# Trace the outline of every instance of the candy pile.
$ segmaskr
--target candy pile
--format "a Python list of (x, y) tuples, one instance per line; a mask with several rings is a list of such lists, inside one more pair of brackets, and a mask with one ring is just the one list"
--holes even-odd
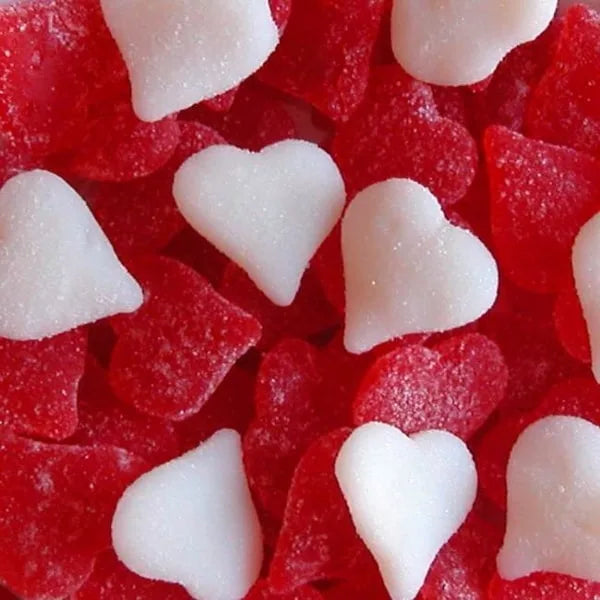
[(563, 0), (447, 0), (1, 0), (0, 13), (0, 600), (597, 600), (600, 595), (600, 175), (600, 3)]

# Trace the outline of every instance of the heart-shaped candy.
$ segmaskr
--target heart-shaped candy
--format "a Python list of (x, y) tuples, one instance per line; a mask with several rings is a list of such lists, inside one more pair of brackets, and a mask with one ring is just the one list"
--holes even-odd
[(475, 320), (491, 307), (497, 295), (498, 275), (496, 264), (491, 254), (473, 234), (446, 221), (437, 199), (423, 186), (408, 179), (391, 179), (371, 186), (359, 193), (350, 204), (342, 222), (342, 247), (346, 285), (346, 317), (345, 346), (350, 352), (361, 353), (387, 340), (407, 334), (449, 330)]
[(507, 523), (504, 543), (496, 561), (500, 577), (511, 580), (539, 571), (549, 571), (600, 582), (600, 428), (582, 418), (563, 416), (549, 416), (530, 425), (519, 437), (512, 450), (507, 470)]
[(195, 449), (143, 475), (128, 488), (118, 503), (112, 526), (113, 545), (119, 558), (132, 571), (144, 577), (181, 584), (197, 600), (237, 600), (243, 598), (258, 577), (262, 561), (262, 536), (259, 522), (250, 494), (243, 467), (239, 434), (232, 430), (221, 430)]
[(600, 249), (600, 212), (593, 217), (581, 228), (575, 240), (572, 251), (572, 262), (575, 284), (583, 312), (587, 327), (592, 358), (592, 369), (596, 380), (600, 382), (600, 264), (598, 264), (597, 256)]
[(329, 155), (314, 144), (299, 140), (286, 140), (267, 147), (257, 153), (223, 145), (210, 147), (187, 160), (175, 175), (173, 193), (178, 207), (192, 227), (246, 271), (255, 284), (276, 304), (284, 306), (291, 304), (298, 290), (301, 278), (312, 256), (333, 228), (342, 213), (345, 197), (344, 185), (337, 167)]
[(388, 591), (393, 600), (412, 600), (417, 594), (438, 551), (458, 529), (470, 511), (476, 495), (477, 476), (473, 460), (464, 442), (451, 434), (440, 430), (431, 430), (407, 436), (398, 429), (386, 424), (373, 422), (357, 428), (342, 446), (336, 461), (335, 472), (358, 533), (374, 556)]
[(9, 180), (0, 191), (0, 336), (18, 340), (29, 340), (52, 336), (76, 327), (118, 313), (135, 311), (143, 301), (141, 288), (119, 262), (109, 242), (80, 196), (61, 178), (47, 171), (35, 170), (18, 175)]
[(154, 121), (231, 89), (256, 71), (266, 60), (278, 43), (278, 32), (267, 0), (154, 0), (100, 0), (105, 20), (121, 51), (129, 72), (134, 110), (141, 120)]
[(392, 15), (392, 46), (395, 57), (405, 70), (414, 77), (423, 81), (439, 85), (457, 86), (476, 83), (491, 75), (504, 56), (511, 50), (522, 43), (532, 40), (545, 30), (555, 13), (558, 0), (490, 0), (483, 2), (468, 0), (429, 1), (417, 0), (394, 0)]

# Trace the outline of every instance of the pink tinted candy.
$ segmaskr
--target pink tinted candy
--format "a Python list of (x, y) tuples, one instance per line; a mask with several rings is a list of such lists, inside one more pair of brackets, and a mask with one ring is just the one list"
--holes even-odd
[(588, 156), (566, 148), (528, 139), (501, 127), (491, 127), (486, 132), (484, 142), (491, 192), (491, 218), (493, 239), (500, 266), (513, 281), (524, 288), (536, 292), (556, 292), (570, 271), (571, 248), (580, 227), (600, 209), (600, 162)]
[(50, 445), (19, 438), (6, 433), (0, 434), (0, 538), (11, 543), (3, 543), (0, 548), (0, 582), (23, 598), (63, 598), (76, 591), (87, 579), (93, 568), (96, 555), (110, 546), (110, 524), (117, 501), (127, 486), (147, 469), (147, 465), (140, 459), (120, 449), (109, 447), (94, 448)]
[(14, 341), (0, 338), (0, 425), (8, 427), (18, 433), (30, 436), (60, 440), (67, 438), (75, 431), (78, 422), (77, 407), (77, 389), (84, 370), (86, 347), (86, 336), (80, 328), (57, 336), (37, 341)]
[(130, 265), (132, 273), (144, 289), (146, 302), (135, 314), (113, 320), (118, 336), (109, 369), (109, 381), (118, 398), (147, 414), (173, 420), (183, 420), (200, 410), (237, 360), (260, 338), (261, 326), (255, 319), (221, 297), (206, 280), (190, 268), (173, 260), (160, 257), (148, 257)]

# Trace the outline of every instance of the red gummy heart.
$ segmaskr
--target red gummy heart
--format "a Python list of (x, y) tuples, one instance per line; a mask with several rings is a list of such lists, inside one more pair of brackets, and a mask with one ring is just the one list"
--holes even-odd
[(464, 439), (469, 439), (484, 423), (503, 398), (508, 378), (508, 371), (500, 350), (491, 340), (480, 334), (465, 334), (450, 338), (430, 348), (414, 345), (401, 348), (379, 358), (366, 374), (357, 393), (353, 411), (354, 422), (357, 426), (372, 421), (388, 422), (408, 434), (429, 429), (444, 429)]
[(445, 206), (455, 203), (465, 194), (475, 175), (478, 159), (475, 142), (465, 128), (453, 121), (440, 116), (430, 87), (409, 77), (399, 66), (379, 67), (373, 71), (365, 99), (349, 121), (338, 128), (332, 144), (332, 153), (345, 179), (349, 198), (367, 186), (392, 177), (411, 178), (428, 187)]
[(261, 326), (256, 320), (220, 296), (205, 279), (188, 267), (171, 259), (159, 257), (147, 257), (130, 264), (130, 270), (145, 292), (146, 302), (135, 314), (114, 320), (118, 338), (111, 359), (109, 370), (110, 383), (118, 398), (147, 414), (173, 420), (182, 420), (199, 411), (240, 356), (256, 343), (260, 336)]
[(268, 578), (272, 589), (278, 593), (286, 593), (308, 583), (319, 580), (350, 577), (358, 564), (362, 564), (368, 551), (358, 537), (345, 502), (335, 476), (334, 465), (341, 446), (351, 433), (351, 429), (340, 429), (332, 432), (313, 443), (299, 462), (293, 477), (286, 506), (283, 524), (271, 564)]
[(306, 449), (311, 443), (336, 425), (332, 398), (323, 396), (320, 389), (322, 380), (318, 355), (312, 346), (301, 340), (288, 339), (281, 342), (265, 355), (257, 375), (255, 393), (255, 416), (243, 439), (244, 461), (251, 489), (263, 507), (274, 517), (280, 519), (284, 511), (288, 488), (298, 461)]
[(593, 582), (553, 573), (537, 573), (530, 576), (513, 581), (505, 581), (496, 576), (492, 580), (488, 592), (488, 600), (597, 600), (600, 596), (600, 583)]
[(141, 414), (118, 402), (108, 384), (106, 373), (93, 361), (89, 361), (86, 373), (81, 382), (79, 390), (79, 426), (75, 434), (69, 441), (76, 444), (93, 446), (104, 445), (116, 446), (139, 456), (152, 465), (161, 464), (177, 456), (180, 452), (178, 440), (174, 427), (171, 423)]
[(268, 348), (278, 341), (285, 337), (307, 338), (330, 328), (339, 323), (339, 316), (326, 299), (315, 275), (310, 268), (303, 276), (301, 287), (292, 304), (287, 307), (279, 307), (269, 301), (243, 271), (231, 261), (224, 272), (221, 284), (218, 289), (223, 296), (256, 318), (263, 326), (263, 333), (258, 348)]
[(61, 440), (67, 438), (75, 431), (78, 422), (77, 409), (77, 388), (84, 371), (86, 348), (86, 337), (82, 330), (74, 330), (57, 336), (37, 341), (20, 342), (0, 338), (0, 424), (24, 435)]
[(191, 596), (182, 588), (177, 585), (143, 578), (129, 571), (117, 558), (114, 553), (110, 551), (102, 554), (97, 560), (92, 574), (79, 590), (72, 595), (70, 600), (191, 600)]
[(371, 57), (377, 37), (382, 16), (387, 4), (385, 0), (353, 0), (349, 2), (332, 2), (328, 0), (304, 0), (293, 3), (289, 22), (276, 50), (259, 73), (260, 78), (274, 87), (311, 104), (333, 120), (344, 121), (349, 117), (361, 101), (367, 86)]
[(580, 151), (596, 155), (600, 154), (600, 79), (597, 68), (600, 57), (600, 23), (597, 12), (587, 7), (582, 5), (572, 7), (567, 14), (551, 64), (532, 95), (526, 122), (526, 130), (529, 135), (556, 144), (569, 146)]
[(273, 593), (269, 588), (268, 581), (264, 580), (259, 580), (252, 588), (244, 599), (245, 600), (322, 600), (323, 597), (316, 589), (309, 586), (303, 586), (291, 592), (282, 595)]
[(99, 115), (90, 121), (76, 150), (66, 158), (64, 167), (70, 174), (92, 180), (118, 182), (141, 178), (155, 172), (167, 163), (173, 154), (180, 140), (180, 132), (178, 124), (174, 117), (168, 117), (160, 121), (149, 123), (141, 121), (136, 117), (129, 102), (122, 102), (110, 107), (110, 111)]
[(554, 308), (554, 322), (557, 335), (559, 340), (568, 353), (575, 358), (585, 363), (591, 363), (591, 352), (587, 328), (582, 309), (572, 276), (565, 284), (557, 296)]
[(158, 171), (147, 177), (122, 183), (96, 182), (83, 185), (80, 189), (100, 225), (108, 237), (119, 256), (124, 258), (139, 254), (161, 250), (183, 228), (185, 223), (175, 204), (172, 194), (173, 175), (185, 159), (207, 147), (216, 144), (225, 143), (224, 139), (214, 130), (195, 122), (181, 122), (179, 143), (168, 163)]
[(600, 162), (572, 150), (528, 139), (501, 127), (491, 127), (485, 134), (484, 143), (490, 181), (492, 230), (497, 258), (506, 274), (516, 283), (526, 289), (536, 292), (552, 292), (557, 290), (570, 271), (570, 252), (575, 237), (582, 225), (600, 209)]
[(96, 555), (110, 547), (110, 525), (116, 502), (127, 486), (148, 468), (141, 459), (120, 449), (109, 447), (94, 448), (50, 445), (19, 438), (7, 433), (1, 433), (0, 439), (0, 537), (5, 540), (0, 549), (0, 581), (18, 595), (27, 598), (63, 598), (76, 591), (88, 577), (93, 568)]

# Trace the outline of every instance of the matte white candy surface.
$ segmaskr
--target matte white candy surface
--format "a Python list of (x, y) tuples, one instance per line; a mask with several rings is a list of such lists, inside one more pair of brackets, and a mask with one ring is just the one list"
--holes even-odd
[(112, 530), (113, 545), (120, 560), (132, 571), (144, 577), (182, 584), (196, 600), (237, 600), (243, 598), (258, 577), (262, 561), (262, 536), (259, 522), (250, 494), (242, 462), (240, 435), (232, 430), (221, 430), (195, 449), (144, 474), (127, 489), (119, 502), (113, 519)]
[(581, 229), (575, 241), (572, 252), (572, 262), (576, 288), (586, 321), (592, 356), (592, 369), (596, 380), (600, 382), (600, 262), (598, 258), (600, 254), (600, 213), (590, 219)]
[(193, 228), (247, 272), (256, 285), (277, 305), (289, 305), (297, 293), (302, 276), (311, 258), (337, 222), (342, 212), (345, 198), (344, 186), (339, 170), (329, 155), (314, 144), (299, 140), (286, 140), (254, 153), (231, 146), (212, 146), (188, 159), (176, 173), (173, 189), (174, 196), (180, 211)]
[(336, 475), (358, 532), (376, 560), (388, 591), (393, 600), (411, 600), (416, 596), (437, 553), (464, 521), (474, 502), (477, 485), (477, 475), (471, 455), (463, 441), (447, 432), (434, 430), (422, 432), (409, 437), (394, 427), (381, 423), (369, 423), (356, 429), (342, 446), (335, 465)]
[(518, 45), (534, 39), (547, 28), (556, 10), (558, 0), (394, 0), (392, 16), (392, 44), (395, 57), (405, 70), (415, 78), (438, 85), (453, 86), (476, 83), (491, 75), (504, 56)]
[(278, 33), (267, 0), (100, 0), (106, 22), (120, 49), (128, 68), (132, 89), (133, 105), (139, 119), (153, 121), (229, 90), (256, 71), (266, 60), (278, 43)]
[(342, 246), (346, 286), (346, 315), (345, 346), (351, 352), (360, 353), (388, 340), (411, 333), (449, 330), (476, 320), (492, 306), (497, 295), (498, 275), (495, 260), (483, 244), (472, 234), (447, 222), (436, 198), (424, 187), (413, 181), (404, 179), (391, 179), (371, 186), (359, 193), (349, 205), (342, 222)]
[(500, 576), (512, 580), (537, 571), (550, 571), (600, 582), (600, 428), (587, 421), (575, 417), (551, 416), (536, 422), (523, 432), (512, 449), (507, 472), (508, 500), (507, 527), (503, 546), (498, 556), (497, 565)]
[(109, 242), (82, 198), (61, 178), (47, 171), (37, 170), (20, 174), (7, 181), (0, 191), (0, 337), (21, 340), (37, 339), (55, 335), (86, 323), (119, 313), (135, 311), (141, 304), (143, 297), (141, 288), (120, 263)]

